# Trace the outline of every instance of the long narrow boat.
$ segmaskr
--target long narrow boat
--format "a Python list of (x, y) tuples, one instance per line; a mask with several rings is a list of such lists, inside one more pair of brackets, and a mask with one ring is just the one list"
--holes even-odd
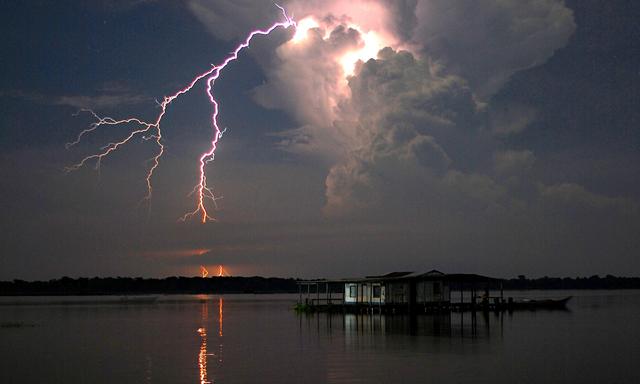
[(568, 295), (568, 297), (557, 299), (550, 298), (548, 299), (523, 299), (514, 301), (509, 305), (513, 308), (522, 309), (561, 309), (566, 308), (567, 302), (573, 297)]

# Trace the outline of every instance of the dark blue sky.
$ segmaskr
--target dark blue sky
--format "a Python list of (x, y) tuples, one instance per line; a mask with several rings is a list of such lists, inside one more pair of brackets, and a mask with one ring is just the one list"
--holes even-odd
[(594, 2), (571, 1), (566, 4), (574, 11), (578, 28), (567, 46), (555, 54), (545, 65), (516, 74), (510, 82), (497, 96), (495, 101), (508, 103), (516, 101), (537, 106), (540, 116), (531, 129), (513, 141), (515, 145), (533, 148), (541, 160), (548, 159), (539, 175), (544, 180), (555, 182), (569, 178), (596, 191), (637, 199), (640, 194), (640, 168), (634, 165), (639, 164), (640, 142), (639, 115), (640, 53), (638, 46), (640, 27), (636, 21), (640, 11), (640, 6), (632, 1)]
[[(481, 56), (512, 38), (491, 35), (470, 45), (478, 50), (478, 66), (511, 68), (496, 90), (487, 92), (476, 72), (465, 69), (466, 59), (448, 47), (462, 46), (465, 26), (482, 28), (528, 18), (505, 7), (494, 13), (493, 1), (477, 3), (481, 11), (459, 14), (471, 18), (437, 26), (448, 33), (434, 34), (432, 27), (420, 29), (422, 1), (402, 9), (382, 2), (390, 14), (417, 17), (414, 38), (402, 38), (416, 47), (409, 62), (396, 51), (364, 65), (348, 83), (356, 101), (346, 100), (356, 119), (339, 118), (327, 125), (338, 130), (351, 123), (374, 138), (336, 154), (325, 151), (301, 151), (286, 144), (295, 141), (290, 131), (300, 127), (320, 149), (327, 142), (302, 111), (312, 108), (303, 96), (322, 94), (322, 83), (303, 94), (278, 87), (279, 75), (313, 67), (310, 61), (287, 67), (290, 52), (283, 49), (293, 33), (280, 31), (259, 41), (219, 79), (215, 89), (222, 106), (221, 123), (228, 128), (208, 175), (222, 199), (213, 224), (177, 223), (175, 219), (193, 207), (188, 194), (197, 179), (196, 161), (211, 137), (210, 108), (201, 87), (174, 104), (164, 123), (167, 152), (155, 177), (152, 204), (139, 203), (145, 192), (144, 176), (154, 147), (139, 140), (103, 162), (100, 172), (89, 166), (68, 175), (63, 169), (126, 131), (123, 127), (101, 131), (67, 152), (64, 145), (91, 122), (90, 115), (72, 116), (80, 107), (89, 107), (104, 115), (123, 116), (134, 114), (151, 119), (158, 110), (153, 100), (170, 93), (228, 53), (238, 40), (232, 31), (216, 29), (198, 9), (226, 15), (225, 1), (101, 1), (26, 1), (1, 3), (0, 118), (0, 234), (0, 279), (46, 279), (60, 276), (197, 274), (199, 265), (226, 264), (232, 273), (295, 276), (336, 276), (437, 268), (449, 272), (477, 272), (501, 276), (517, 275), (640, 274), (638, 231), (640, 227), (640, 49), (639, 4), (632, 1), (547, 1), (569, 15), (568, 42), (553, 47), (552, 36), (528, 48), (534, 38), (517, 40), (512, 55)], [(242, 3), (237, 22), (240, 37), (248, 30), (247, 20), (258, 20), (261, 27), (279, 19), (279, 14), (258, 1)], [(517, 47), (547, 52), (520, 67)], [(545, 18), (536, 18), (542, 35), (553, 29)], [(436, 63), (441, 67), (417, 78), (410, 77)], [(445, 3), (424, 0), (432, 12)], [(414, 85), (435, 90), (416, 96)], [(427, 119), (409, 110), (413, 107), (431, 114)], [(291, 8), (308, 10), (302, 2), (291, 1)], [(384, 93), (388, 99), (379, 106), (374, 99)], [(395, 72), (404, 65), (415, 65), (417, 69)], [(453, 124), (432, 123), (446, 116)], [(337, 0), (330, 12), (341, 11)], [(265, 88), (272, 100), (261, 99)], [(388, 86), (399, 78), (402, 85)]]

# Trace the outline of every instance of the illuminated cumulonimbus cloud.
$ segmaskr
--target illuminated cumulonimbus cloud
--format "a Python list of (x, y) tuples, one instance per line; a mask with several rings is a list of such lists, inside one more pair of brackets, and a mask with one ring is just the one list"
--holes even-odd
[[(255, 100), (265, 107), (285, 110), (300, 124), (297, 129), (278, 133), (282, 149), (299, 153), (325, 156), (332, 165), (326, 179), (326, 214), (342, 214), (402, 195), (424, 198), (424, 190), (430, 190), (437, 196), (451, 196), (458, 193), (469, 199), (499, 200), (505, 193), (493, 171), (477, 172), (478, 165), (509, 158), (534, 158), (528, 150), (514, 156), (501, 156), (494, 132), (509, 129), (487, 125), (486, 111), (492, 97), (515, 72), (542, 64), (567, 42), (575, 28), (572, 12), (559, 0), (509, 2), (499, 1), (414, 0), (398, 1), (346, 0), (312, 1), (293, 0), (285, 4), (298, 20), (298, 29), (292, 39), (277, 47), (273, 60), (257, 60), (263, 65), (268, 81), (255, 90)], [(215, 34), (233, 34), (233, 29), (220, 29), (207, 18), (216, 14), (217, 1), (193, 0), (192, 7), (201, 11), (198, 15)], [(245, 3), (247, 13), (255, 2)], [(510, 168), (496, 163), (496, 169)], [(244, 14), (242, 5), (235, 11)]]
[[(289, 151), (323, 156), (333, 164), (326, 178), (326, 214), (343, 213), (399, 194), (410, 195), (407, 180), (420, 187), (419, 196), (429, 182), (437, 195), (450, 195), (452, 190), (496, 200), (503, 191), (493, 175), (475, 173), (476, 164), (486, 163), (487, 158), (502, 159), (534, 158), (526, 153), (499, 156), (492, 128), (486, 124), (485, 110), (492, 97), (515, 72), (543, 63), (567, 42), (575, 27), (572, 12), (559, 0), (528, 0), (512, 3), (496, 0), (472, 1), (460, 0), (291, 0), (282, 5), (295, 19), (296, 29), (286, 41), (266, 43), (254, 52), (257, 62), (263, 66), (267, 82), (254, 90), (255, 100), (264, 107), (285, 110), (298, 124), (298, 128), (278, 134), (281, 148)], [(257, 0), (192, 0), (187, 3), (194, 14), (219, 38), (240, 41), (273, 10), (272, 2)], [(218, 106), (210, 91), (220, 72), (252, 38), (253, 34), (228, 59), (195, 79), (206, 78), (207, 93), (214, 107), (214, 135), (211, 150), (200, 157), (200, 180), (194, 191), (198, 201), (196, 207), (182, 218), (198, 217), (203, 223), (211, 218), (203, 201), (216, 199), (207, 184), (205, 167), (212, 160), (222, 132), (217, 125)], [(125, 121), (139, 126), (136, 134), (152, 133), (146, 138), (156, 141), (160, 149), (147, 178), (151, 197), (150, 181), (163, 150), (160, 123), (166, 107), (177, 97), (194, 86), (190, 84), (185, 90), (164, 100), (159, 118), (156, 122)], [(295, 26), (285, 12), (283, 21), (272, 26), (265, 34), (276, 28)], [(101, 126), (124, 122), (107, 118), (97, 121)], [(81, 166), (88, 160), (102, 160), (102, 153), (85, 159), (75, 166)], [(106, 155), (119, 147), (119, 142), (105, 146)], [(499, 169), (513, 169), (500, 164)]]
[[(369, 17), (353, 18), (350, 13), (340, 13), (339, 2), (328, 1), (315, 8), (313, 3), (306, 3), (298, 7), (292, 6), (300, 16), (297, 30), (292, 39), (276, 49), (276, 65), (267, 69), (268, 82), (255, 90), (255, 99), (265, 107), (282, 109), (288, 112), (304, 126), (283, 135), (283, 143), (287, 143), (288, 149), (322, 154), (334, 157), (343, 155), (344, 151), (358, 145), (358, 138), (352, 121), (358, 117), (353, 115), (350, 104), (351, 92), (347, 79), (355, 74), (358, 63), (376, 58), (380, 50), (388, 46), (398, 47), (400, 43), (383, 25), (387, 13), (382, 5), (359, 2), (350, 3), (349, 8), (341, 11), (353, 10), (353, 15), (366, 15), (367, 8)], [(366, 22), (370, 17), (375, 23)], [(274, 93), (280, 97), (274, 98)]]

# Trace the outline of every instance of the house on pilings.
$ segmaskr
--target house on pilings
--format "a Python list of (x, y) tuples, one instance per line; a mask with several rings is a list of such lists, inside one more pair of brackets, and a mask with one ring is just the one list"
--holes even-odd
[(377, 310), (381, 312), (430, 312), (468, 309), (475, 306), (480, 294), (488, 296), (489, 290), (500, 291), (500, 300), (503, 301), (501, 286), (502, 280), (473, 274), (445, 274), (435, 269), (425, 273), (407, 272), (394, 272), (383, 275), (360, 278), (306, 280), (299, 281), (299, 304), (315, 310), (323, 311), (342, 310), (346, 311)]

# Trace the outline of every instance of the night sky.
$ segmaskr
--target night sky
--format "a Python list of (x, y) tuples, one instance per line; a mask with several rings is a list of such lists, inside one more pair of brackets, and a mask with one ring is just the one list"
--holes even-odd
[(198, 182), (198, 159), (212, 141), (211, 108), (202, 83), (172, 104), (162, 124), (165, 153), (153, 177), (153, 198), (147, 202), (145, 177), (157, 147), (139, 136), (102, 161), (98, 170), (93, 162), (71, 173), (65, 169), (129, 132), (132, 126), (104, 126), (67, 150), (64, 145), (95, 120), (78, 110), (88, 107), (102, 116), (154, 119), (159, 110), (157, 102), (224, 58), (252, 30), (283, 20), (272, 1), (244, 0), (156, 0), (35, 1), (1, 2), (0, 112), (0, 279), (47, 279), (63, 276), (144, 276), (199, 275), (199, 267), (223, 264), (231, 275), (333, 277), (373, 274), (399, 270), (466, 272), (500, 276), (640, 275), (640, 23), (640, 4), (636, 1), (483, 0), (327, 1), (290, 0), (282, 4), (304, 28), (281, 30), (257, 39), (222, 75), (213, 89), (221, 107), (220, 122), (227, 129), (205, 174), (219, 200), (208, 208), (216, 220), (203, 224), (198, 220), (176, 221), (194, 208), (193, 188)]

